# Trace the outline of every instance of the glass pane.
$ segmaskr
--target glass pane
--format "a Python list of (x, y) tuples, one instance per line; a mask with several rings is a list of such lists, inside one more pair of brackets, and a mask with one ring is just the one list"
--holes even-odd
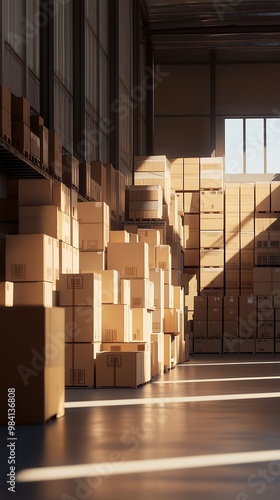
[(255, 173), (264, 173), (264, 119), (246, 119), (246, 173), (254, 174)]
[(243, 119), (226, 119), (225, 122), (225, 172), (229, 174), (236, 174), (243, 173)]
[(274, 118), (272, 119), (267, 119), (266, 124), (266, 142), (267, 164), (267, 173), (280, 173), (280, 119)]

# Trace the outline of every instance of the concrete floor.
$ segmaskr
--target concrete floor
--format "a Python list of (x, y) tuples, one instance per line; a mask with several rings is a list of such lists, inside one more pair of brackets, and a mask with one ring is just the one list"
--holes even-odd
[(222, 356), (194, 355), (188, 363), (177, 367), (154, 382), (137, 389), (106, 389), (92, 390), (70, 389), (66, 391), (66, 413), (64, 417), (50, 422), (44, 426), (17, 426), (16, 464), (18, 475), (15, 494), (8, 492), (6, 482), (7, 455), (6, 448), (6, 430), (1, 426), (1, 481), (0, 498), (4, 500), (13, 498), (17, 500), (112, 500), (116, 499), (151, 500), (278, 500), (280, 496), (280, 355), (226, 355)]

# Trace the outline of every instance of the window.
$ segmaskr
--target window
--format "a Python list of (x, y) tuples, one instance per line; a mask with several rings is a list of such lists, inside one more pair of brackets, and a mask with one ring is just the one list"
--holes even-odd
[(246, 173), (250, 174), (267, 173), (275, 173), (280, 172), (280, 118), (235, 118), (235, 119), (225, 119), (225, 171), (229, 174), (235, 174)]

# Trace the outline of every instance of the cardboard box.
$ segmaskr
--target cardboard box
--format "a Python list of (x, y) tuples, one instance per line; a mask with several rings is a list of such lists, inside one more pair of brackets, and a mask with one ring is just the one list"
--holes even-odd
[(180, 310), (172, 308), (165, 308), (164, 311), (164, 333), (171, 333), (175, 335), (179, 334), (180, 332)]
[(208, 319), (208, 337), (218, 338), (222, 338), (223, 334), (223, 324), (222, 320), (216, 320)]
[[(79, 190), (82, 196), (86, 198), (90, 198), (91, 196), (91, 164), (85, 161), (80, 161), (79, 166)], [(100, 190), (100, 186), (99, 184), (99, 188)]]
[(134, 177), (134, 184), (137, 186), (160, 186), (162, 190), (163, 196), (163, 203), (170, 205), (170, 178), (165, 177), (164, 173), (158, 172), (136, 172), (135, 170)]
[(212, 157), (210, 158), (200, 158), (200, 189), (211, 189), (209, 188), (218, 189), (223, 189), (223, 159), (216, 157)]
[(118, 304), (120, 296), (120, 280), (118, 271), (114, 270), (101, 270), (97, 272), (102, 276), (102, 304)]
[(163, 332), (164, 316), (164, 308), (158, 308), (153, 311), (152, 312), (152, 332), (155, 333), (159, 333)]
[(92, 306), (101, 309), (102, 286), (101, 275), (97, 273), (90, 273), (86, 274), (61, 274), (59, 280), (60, 302), (60, 306)]
[(39, 137), (40, 145), (40, 156), (39, 156), (41, 164), (42, 165), (48, 169), (49, 165), (49, 130), (44, 126), (39, 126), (38, 131), (36, 135)]
[(224, 240), (223, 231), (212, 231), (208, 230), (210, 231), (200, 231), (200, 247), (203, 248), (223, 248), (224, 246)]
[(224, 319), (223, 328), (223, 333), (225, 338), (234, 337), (238, 337), (238, 319), (228, 320), (229, 319)]
[(128, 305), (119, 305), (103, 304), (102, 309), (102, 342), (128, 342), (132, 340), (132, 333), (130, 329), (130, 320), (129, 315), (130, 309)]
[(101, 348), (101, 342), (96, 342), (94, 343), (74, 343), (65, 345), (65, 386), (76, 387), (84, 387), (93, 388), (95, 384), (95, 375), (94, 370), (95, 360)]
[(164, 308), (173, 308), (174, 306), (174, 299), (173, 286), (170, 284), (164, 284)]
[(181, 287), (182, 285), (182, 272), (174, 269), (171, 273), (171, 283), (173, 286), (177, 286)]
[(154, 269), (150, 269), (149, 272), (149, 280), (153, 282), (154, 284), (154, 304), (156, 308), (164, 309), (164, 273), (162, 269), (160, 268), (156, 268)]
[(45, 234), (69, 244), (71, 243), (71, 218), (67, 215), (61, 212), (54, 206), (49, 205), (45, 206), (29, 206), (19, 207), (19, 230), (20, 234)]
[(48, 282), (18, 282), (14, 284), (14, 306), (36, 306), (53, 307), (53, 290), (52, 283)]
[(195, 249), (186, 249), (184, 253), (184, 267), (188, 268), (189, 267), (199, 267), (200, 261), (200, 255), (199, 248)]
[(208, 327), (208, 322), (205, 320), (194, 320), (193, 324), (194, 332), (194, 336), (197, 337), (207, 337)]
[(238, 232), (225, 232), (225, 236), (224, 234), (225, 239), (225, 243), (226, 251), (228, 248), (228, 250), (232, 249), (238, 251), (240, 247), (240, 233)]
[(258, 266), (268, 266), (269, 262), (268, 251), (268, 249), (255, 249), (255, 265)]
[(160, 245), (160, 231), (156, 229), (142, 229), (138, 228), (138, 234), (140, 243), (141, 242), (145, 242), (149, 244), (150, 245)]
[(193, 230), (186, 226), (184, 226), (184, 248), (187, 249), (198, 249), (200, 240), (199, 237), (199, 231), (200, 230), (196, 229)]
[(270, 183), (271, 193), (270, 191), (271, 207), (271, 211), (274, 212), (279, 212), (280, 210), (280, 197), (279, 199), (280, 191), (280, 182), (278, 181), (273, 181)]
[(148, 260), (149, 256), (148, 251), (148, 243), (108, 243), (107, 266), (108, 269), (115, 269), (119, 271), (122, 278), (132, 279), (133, 278), (148, 278), (149, 273)]
[(179, 191), (184, 189), (184, 165), (183, 158), (173, 158), (175, 159), (170, 159), (170, 167), (171, 185), (171, 189), (174, 190)]
[(92, 161), (90, 162), (91, 168), (91, 178), (94, 180), (100, 185), (101, 189), (102, 197), (102, 201), (106, 201), (107, 195), (107, 174), (106, 167), (102, 162), (98, 161)]
[(89, 343), (96, 342), (101, 342), (102, 338), (102, 319), (101, 308), (93, 306), (65, 306), (65, 328), (66, 342), (76, 342), (80, 343), (85, 342)]
[(231, 212), (227, 213), (226, 211), (225, 216), (225, 228), (226, 232), (239, 232), (240, 230), (239, 213), (237, 212)]
[(257, 338), (270, 338), (274, 339), (274, 320), (272, 321), (258, 321), (257, 326)]
[[(276, 317), (277, 321), (276, 320), (274, 326), (275, 328), (275, 338), (280, 338), (280, 318), (279, 313)], [(280, 310), (275, 310), (278, 311)]]
[(58, 208), (61, 212), (69, 216), (71, 216), (71, 190), (66, 186), (62, 183), (55, 182), (54, 184), (53, 182), (53, 197), (52, 204)]
[(223, 231), (224, 229), (224, 215), (221, 213), (201, 213), (200, 216), (200, 230)]
[(279, 266), (280, 264), (280, 254), (279, 249), (275, 249), (269, 248), (268, 251), (268, 261), (269, 265), (274, 266)]
[(256, 182), (255, 185), (255, 211), (258, 212), (270, 211), (270, 182)]
[[(35, 157), (38, 161), (40, 158), (40, 141), (39, 137), (31, 131), (30, 134), (30, 149), (31, 157)], [(31, 158), (32, 160), (33, 162), (33, 158)]]
[[(148, 279), (143, 279), (130, 279), (130, 288), (131, 294), (130, 303), (132, 308), (141, 308), (154, 309), (153, 301), (154, 302), (153, 290), (151, 294), (150, 283)], [(152, 281), (153, 287), (154, 285)]]
[(185, 158), (183, 159), (184, 167), (184, 188), (182, 188), (186, 191), (198, 191), (200, 186), (199, 164), (199, 158)]
[(227, 268), (225, 274), (225, 285), (226, 289), (239, 288), (240, 286), (240, 274), (239, 269), (232, 270)]
[(97, 356), (96, 363), (96, 388), (105, 387), (131, 387), (135, 388), (149, 380), (144, 379), (151, 377), (151, 370), (148, 374), (146, 365), (151, 353), (139, 352), (124, 352), (112, 353), (102, 352)]
[(208, 304), (208, 300), (206, 296), (195, 296), (194, 299), (194, 303), (195, 309), (201, 308), (206, 309), (207, 309)]
[(62, 155), (62, 179), (63, 183), (70, 187), (75, 186), (78, 190), (79, 188), (79, 161), (72, 155), (67, 154), (69, 155)]
[[(208, 307), (208, 312), (207, 310), (208, 316), (208, 321), (222, 321), (223, 319), (223, 309), (220, 307)], [(210, 296), (209, 298), (211, 298)]]
[(105, 251), (91, 252), (82, 252), (81, 250), (80, 255), (80, 273), (90, 273), (95, 272), (101, 270), (105, 270), (106, 268), (107, 255)]
[(239, 213), (240, 195), (240, 183), (226, 183), (224, 187), (225, 199), (225, 213), (229, 214), (230, 213)]
[(4, 282), (0, 282), (0, 306), (11, 307), (14, 305), (14, 282), (5, 281)]
[(223, 316), (225, 321), (237, 321), (238, 319), (238, 308), (237, 306), (227, 307), (224, 306), (223, 311)]
[(239, 270), (240, 266), (240, 251), (239, 249), (235, 249), (229, 248), (226, 245), (225, 252), (225, 266), (227, 271), (230, 270)]
[(110, 216), (109, 207), (106, 203), (102, 202), (83, 202), (78, 204), (78, 219), (81, 224), (86, 224), (101, 223), (109, 227), (110, 225)]
[[(187, 192), (179, 193), (178, 200), (178, 210), (183, 209), (181, 210), (185, 213), (195, 214), (198, 214), (200, 210), (200, 200), (199, 191), (193, 191), (191, 192)], [(180, 199), (181, 194), (182, 196), (182, 201), (181, 203)], [(183, 201), (183, 205), (182, 207), (180, 206)]]
[[(73, 247), (72, 248), (72, 273), (78, 274), (80, 271), (80, 261), (79, 257), (80, 255), (79, 250)], [(68, 272), (67, 274), (69, 274)]]
[(79, 224), (77, 220), (71, 217), (71, 240), (71, 244), (74, 248), (78, 249), (79, 247)]
[(62, 180), (62, 143), (60, 138), (57, 133), (53, 130), (49, 130), (49, 170), (51, 174), (55, 175), (58, 179)]
[(4, 85), (2, 84), (0, 87), (0, 106), (4, 109), (9, 113), (11, 114), (11, 93), (9, 89)]
[(254, 266), (254, 250), (241, 250), (240, 253), (240, 265), (241, 269), (248, 269), (252, 270)]
[(138, 341), (130, 341), (132, 342), (122, 343), (102, 343), (101, 347), (102, 351), (111, 352), (151, 352), (151, 344), (150, 342)]
[(252, 212), (242, 212), (240, 215), (240, 231), (243, 232), (247, 233), (250, 232), (254, 232), (254, 213)]
[(131, 284), (130, 280), (125, 279), (121, 278), (120, 283), (120, 294), (119, 303), (128, 305), (130, 308), (131, 304), (131, 293), (130, 288)]
[(207, 266), (214, 267), (222, 267), (224, 264), (224, 250), (218, 249), (215, 250), (211, 249), (200, 249), (200, 265), (204, 267), (209, 267)]
[(229, 337), (227, 338), (223, 338), (223, 353), (227, 353), (234, 354), (238, 353), (238, 351), (239, 339), (235, 337)]
[(265, 231), (279, 231), (280, 229), (280, 214), (278, 213), (272, 213), (266, 212), (268, 213), (256, 213), (255, 220), (255, 236), (257, 236)]
[[(30, 104), (28, 100), (24, 97), (18, 97), (12, 94), (11, 97), (11, 109), (10, 109), (13, 121), (20, 121), (27, 125), (29, 128), (30, 124)], [(5, 100), (8, 104), (8, 97), (7, 95)]]
[(253, 213), (255, 204), (254, 200), (255, 198), (255, 194), (254, 183), (241, 183), (240, 186), (240, 212), (243, 213)]
[(41, 234), (29, 234), (27, 235), (7, 235), (6, 240), (6, 281), (53, 281), (53, 242), (51, 237)]
[[(275, 267), (277, 268), (267, 269), (267, 271), (271, 271), (271, 279), (273, 284), (280, 284), (280, 267)], [(257, 272), (258, 268), (255, 268), (254, 271), (254, 273)], [(255, 278), (255, 273), (254, 275), (254, 280)]]
[(171, 270), (172, 268), (171, 253), (171, 249), (169, 245), (157, 245), (155, 248), (155, 254), (156, 266), (154, 267), (160, 268), (164, 270)]
[(102, 223), (85, 223), (87, 224), (79, 223), (79, 249), (84, 252), (88, 251), (92, 252), (93, 251), (103, 251), (107, 248), (109, 240), (109, 227)]
[(223, 203), (224, 196), (223, 191), (219, 190), (213, 190), (215, 191), (209, 190), (201, 190), (200, 193), (200, 212), (223, 212), (224, 208), (224, 201)]
[(253, 288), (253, 269), (249, 270), (247, 270), (241, 269), (240, 274), (240, 284), (241, 288)]
[(12, 143), (14, 147), (24, 155), (30, 156), (31, 148), (30, 127), (21, 121), (13, 121), (12, 124)]
[(254, 295), (259, 295), (262, 293), (264, 293), (268, 295), (272, 293), (273, 291), (272, 283), (270, 282), (255, 282), (254, 280), (253, 285), (253, 291)]
[[(6, 398), (9, 386), (15, 388), (16, 398), (16, 414), (15, 418), (16, 424), (41, 424), (54, 416), (61, 417), (64, 413), (64, 345), (65, 341), (64, 324), (64, 310), (60, 308), (48, 308), (35, 306), (0, 307), (0, 320), (2, 331), (1, 340), (0, 367), (2, 383), (0, 389), (1, 398)], [(0, 422), (7, 425), (7, 408), (1, 404), (0, 417)], [(33, 370), (30, 374), (26, 369), (27, 367)], [(32, 328), (30, 328), (30, 318), (32, 318)]]
[(130, 237), (129, 233), (127, 231), (123, 230), (118, 230), (120, 231), (109, 231), (109, 239), (110, 243), (129, 243)]
[(254, 249), (255, 243), (254, 232), (244, 233), (245, 232), (241, 233), (240, 234), (240, 249), (245, 250), (249, 250)]
[(197, 353), (210, 353), (215, 354), (213, 353), (221, 354), (222, 350), (222, 341), (219, 337), (218, 339), (214, 338), (201, 338), (203, 339), (194, 338), (194, 352)]
[(11, 141), (12, 137), (12, 128), (11, 113), (2, 107), (0, 107), (0, 130), (2, 138), (4, 138), (7, 142), (7, 140)]
[[(208, 312), (207, 308), (197, 308), (195, 305), (195, 309), (193, 313), (193, 319), (196, 321), (207, 321), (207, 318)], [(206, 296), (205, 298), (207, 298)]]
[(200, 271), (200, 287), (201, 289), (206, 288), (220, 288), (224, 286), (224, 273), (223, 268), (201, 268)]
[(18, 179), (18, 202), (19, 206), (31, 206), (48, 205), (52, 205), (53, 182), (48, 179)]
[(146, 308), (132, 308), (132, 341), (142, 341), (146, 342), (150, 341), (150, 336), (152, 332), (149, 328), (148, 313)]
[(73, 272), (73, 250), (71, 246), (61, 241), (59, 243), (59, 269), (61, 274), (72, 274)]
[(256, 339), (256, 353), (262, 352), (269, 353), (274, 353), (274, 340), (272, 339)]
[(257, 311), (257, 315), (258, 321), (274, 321), (274, 310), (271, 306), (271, 308), (259, 308), (258, 306)]
[(166, 176), (170, 178), (170, 162), (165, 155), (159, 155), (155, 156), (134, 156), (134, 169), (136, 173), (141, 171), (146, 172), (163, 172)]
[(245, 338), (241, 338), (238, 340), (239, 346), (239, 353), (255, 353), (256, 351), (256, 343), (255, 339)]
[(162, 374), (164, 370), (164, 334), (162, 333), (156, 333), (151, 335), (152, 358), (152, 377), (155, 377)]

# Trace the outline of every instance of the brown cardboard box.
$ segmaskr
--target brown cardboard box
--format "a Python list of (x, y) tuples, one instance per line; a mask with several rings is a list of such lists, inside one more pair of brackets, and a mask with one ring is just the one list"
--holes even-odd
[(164, 312), (164, 308), (158, 308), (153, 311), (152, 312), (152, 332), (155, 333), (161, 333), (163, 332)]
[[(280, 267), (278, 267), (270, 269), (271, 273), (271, 279), (273, 284), (280, 284)], [(259, 268), (255, 268), (256, 270)], [(269, 269), (266, 270), (269, 271)], [(255, 279), (255, 274), (254, 277)], [(255, 270), (254, 271), (255, 273)]]
[(97, 274), (101, 274), (102, 280), (102, 304), (118, 304), (120, 295), (120, 280), (118, 271), (114, 270), (100, 270)]
[(162, 172), (170, 178), (170, 163), (165, 155), (159, 155), (155, 156), (134, 156), (134, 168), (135, 172), (143, 171), (144, 172)]
[(224, 319), (223, 328), (223, 333), (225, 338), (234, 337), (238, 337), (238, 320), (230, 320)]
[[(195, 305), (195, 309), (193, 315), (193, 319), (196, 321), (207, 321), (207, 317), (208, 311), (206, 307), (204, 308), (200, 307), (198, 308), (197, 309)], [(207, 298), (206, 296), (205, 298)]]
[(200, 260), (200, 256), (199, 249), (186, 249), (184, 253), (184, 267), (188, 268), (189, 267), (199, 267)]
[(54, 130), (49, 130), (49, 167), (50, 173), (55, 175), (58, 179), (62, 180), (62, 145), (60, 137), (56, 134)]
[(99, 270), (105, 270), (106, 268), (107, 255), (105, 251), (91, 252), (82, 252), (81, 250), (80, 255), (80, 273), (90, 273), (95, 272)]
[(58, 182), (54, 182), (53, 185), (53, 199), (52, 204), (58, 208), (61, 212), (69, 216), (71, 216), (71, 190), (66, 186), (62, 183)]
[(14, 147), (24, 155), (29, 156), (31, 151), (31, 149), (30, 128), (24, 123), (20, 121), (13, 121), (12, 124), (12, 143)]
[(11, 93), (9, 89), (4, 85), (2, 84), (0, 87), (0, 106), (4, 109), (10, 114), (11, 114)]
[(208, 320), (208, 337), (221, 338), (223, 335), (223, 324), (222, 320)]
[(256, 213), (255, 220), (255, 236), (257, 236), (265, 231), (279, 231), (280, 229), (280, 214), (278, 213), (272, 213), (266, 212), (268, 213)]
[(49, 166), (49, 130), (44, 126), (39, 126), (38, 132), (37, 134), (39, 138), (40, 142), (40, 159), (41, 165), (42, 165), (48, 168)]
[(276, 231), (272, 230), (274, 231), (268, 231), (268, 244), (269, 248), (274, 249), (272, 248), (277, 249), (279, 250), (280, 246), (280, 231)]
[(239, 336), (245, 338), (250, 338), (256, 336), (257, 322), (256, 297), (252, 295), (248, 296), (239, 296)]
[(174, 306), (174, 299), (173, 286), (170, 284), (164, 284), (164, 308), (173, 308)]
[(238, 270), (240, 267), (240, 251), (239, 249), (235, 249), (229, 248), (226, 246), (225, 251), (225, 264), (226, 270), (230, 270), (234, 269)]
[[(199, 191), (193, 191), (191, 192), (184, 192), (182, 196), (183, 203), (183, 207), (182, 208), (184, 213), (198, 214), (200, 210), (200, 200)], [(178, 198), (178, 209), (180, 209), (180, 195)]]
[(256, 342), (255, 339), (247, 338), (241, 338), (238, 340), (239, 344), (239, 353), (255, 353), (256, 351), (256, 345), (255, 347)]
[(225, 283), (226, 289), (239, 288), (240, 284), (240, 276), (239, 269), (232, 270), (227, 268), (225, 274)]
[(0, 306), (11, 307), (14, 305), (14, 284), (13, 282), (3, 281), (5, 282), (0, 282)]
[(240, 184), (238, 183), (226, 183), (225, 186), (225, 213), (229, 214), (230, 213), (239, 213), (240, 193)]
[(109, 240), (109, 226), (107, 226), (103, 223), (95, 223), (91, 224), (89, 223), (85, 224), (81, 223), (79, 225), (79, 249), (84, 252), (87, 251), (103, 251), (107, 248)]
[(162, 190), (163, 196), (163, 203), (170, 205), (170, 179), (166, 177), (164, 173), (159, 172), (153, 173), (155, 172), (143, 172), (135, 172), (134, 182), (136, 186), (143, 186), (147, 185), (152, 186), (160, 186)]
[(112, 243), (129, 243), (130, 237), (129, 233), (127, 231), (123, 230), (118, 230), (120, 231), (109, 231), (109, 242)]
[(236, 306), (232, 307), (224, 307), (223, 312), (224, 320), (227, 321), (237, 321), (238, 319), (238, 307)]
[(153, 282), (154, 284), (154, 304), (156, 308), (164, 309), (164, 273), (162, 269), (160, 268), (156, 268), (154, 269), (149, 269), (149, 280)]
[(195, 296), (194, 299), (194, 303), (195, 309), (202, 308), (207, 310), (208, 300), (206, 296)]
[(151, 309), (151, 302), (153, 302), (155, 297), (149, 297), (150, 290), (149, 283), (150, 283), (148, 279), (138, 279), (130, 279), (130, 286), (131, 296), (130, 303), (132, 308), (144, 308)]
[(163, 214), (162, 211), (162, 205), (157, 201), (134, 201), (136, 202), (131, 201), (129, 204), (129, 219), (133, 220), (136, 219), (162, 219)]
[(0, 128), (1, 136), (7, 140), (11, 141), (12, 135), (12, 129), (11, 114), (7, 110), (2, 107), (0, 107)]
[(232, 353), (230, 354), (238, 353), (238, 349), (239, 339), (235, 337), (225, 337), (227, 338), (223, 338), (223, 353)]
[(240, 276), (240, 284), (241, 288), (253, 288), (253, 269), (249, 270), (247, 270), (241, 269)]
[(253, 285), (253, 291), (254, 295), (259, 295), (262, 293), (264, 293), (268, 295), (272, 293), (273, 292), (272, 283), (270, 282), (255, 282), (254, 280)]
[[(73, 247), (72, 248), (72, 273), (78, 274), (80, 271), (80, 267), (79, 250)], [(67, 274), (69, 274), (68, 272)]]
[[(220, 307), (209, 307), (208, 310), (208, 321), (222, 321), (223, 317), (223, 309)], [(210, 296), (209, 298), (211, 298)]]
[(268, 261), (269, 265), (274, 266), (279, 266), (280, 264), (280, 254), (279, 249), (275, 249), (269, 248), (268, 251)]
[(199, 247), (199, 229), (195, 229), (193, 230), (188, 227), (189, 226), (184, 226), (184, 248), (189, 249), (198, 249)]
[(53, 197), (53, 182), (48, 179), (18, 179), (18, 202), (19, 206), (29, 206), (48, 205), (52, 205)]
[(66, 342), (76, 342), (80, 343), (85, 342), (89, 343), (96, 342), (101, 342), (102, 338), (102, 317), (100, 308), (91, 306), (65, 306), (65, 326)]
[(224, 240), (223, 231), (212, 231), (208, 230), (210, 231), (200, 231), (200, 247), (203, 248), (223, 248), (224, 246)]
[(154, 377), (162, 374), (164, 370), (164, 334), (162, 333), (156, 333), (151, 335), (152, 355), (152, 377)]
[(100, 353), (101, 345), (100, 341), (93, 343), (80, 343), (66, 344), (65, 347), (65, 385), (68, 386), (93, 388), (95, 384), (94, 366), (96, 357)]
[(90, 273), (86, 274), (61, 274), (59, 280), (60, 302), (60, 306), (92, 306), (101, 309), (102, 286), (101, 275), (97, 273)]
[(40, 126), (44, 126), (44, 118), (39, 115), (30, 115), (30, 127), (33, 132), (37, 135), (38, 135), (38, 130)]
[(255, 211), (258, 212), (266, 211), (269, 212), (270, 210), (270, 182), (256, 182), (255, 187)]
[(146, 308), (132, 308), (132, 341), (141, 341), (146, 342), (150, 341), (150, 336), (153, 330), (149, 329), (148, 313)]
[[(135, 388), (139, 385), (148, 381), (149, 377), (151, 378), (151, 369), (150, 352), (125, 352), (111, 353), (103, 352), (98, 355), (96, 361), (96, 387), (131, 387)], [(148, 367), (148, 360), (149, 362), (149, 370)]]
[(224, 264), (224, 250), (218, 249), (215, 250), (211, 249), (200, 249), (200, 265), (204, 267), (210, 266), (212, 267), (217, 266), (222, 267)]
[(102, 202), (83, 202), (78, 204), (78, 219), (81, 224), (86, 224), (101, 223), (109, 227), (110, 225), (110, 216), (109, 207), (106, 203)]
[(160, 231), (156, 229), (142, 229), (138, 228), (138, 234), (140, 243), (141, 242), (145, 242), (149, 244), (150, 245), (160, 245)]
[(27, 235), (7, 235), (6, 240), (6, 277), (7, 281), (53, 281), (53, 242), (51, 237), (41, 234), (29, 234)]
[(11, 109), (12, 121), (15, 121), (22, 122), (29, 127), (30, 127), (30, 104), (28, 100), (24, 97), (18, 97), (12, 94), (11, 97)]
[(237, 212), (226, 212), (225, 215), (225, 228), (226, 232), (239, 232), (240, 230), (239, 213)]
[(194, 336), (197, 337), (207, 337), (208, 326), (208, 322), (204, 320), (194, 320), (193, 326), (194, 328)]
[(179, 191), (184, 189), (183, 183), (184, 181), (184, 165), (183, 158), (173, 158), (175, 159), (170, 159), (170, 165), (171, 185), (171, 189), (174, 190)]
[(270, 338), (274, 339), (274, 320), (272, 321), (258, 321), (257, 326), (257, 338)]
[[(253, 274), (254, 282), (261, 282), (259, 283), (266, 282), (271, 282), (272, 280), (272, 274), (274, 270), (270, 268), (261, 268), (255, 267), (253, 271)], [(270, 295), (263, 292), (261, 295)]]
[(172, 333), (176, 335), (176, 334), (180, 333), (180, 310), (171, 308), (166, 309), (165, 307), (164, 312), (164, 333)]
[(77, 249), (79, 248), (79, 222), (75, 219), (71, 217), (71, 237), (70, 241), (72, 246)]
[(224, 273), (223, 268), (201, 268), (200, 271), (200, 288), (203, 289), (208, 287), (212, 288), (220, 288), (224, 286)]
[(79, 188), (79, 161), (72, 155), (62, 155), (62, 180), (66, 185), (70, 187), (75, 186), (78, 190)]
[(250, 250), (254, 248), (255, 239), (254, 236), (254, 232), (245, 233), (243, 232), (241, 233), (240, 234), (240, 249), (245, 250)]
[(240, 246), (240, 237), (239, 239), (240, 233), (238, 232), (227, 232), (226, 230), (225, 235), (225, 245), (226, 249), (230, 249), (239, 250)]
[[(64, 324), (64, 310), (60, 308), (48, 308), (35, 306), (13, 307), (0, 307), (0, 320), (2, 331), (1, 340), (0, 367), (2, 383), (0, 389), (1, 398), (6, 398), (9, 386), (15, 388), (16, 398), (16, 424), (41, 424), (56, 415), (58, 417), (64, 415), (64, 345), (65, 341)], [(7, 410), (5, 405), (1, 405), (0, 416), (0, 422), (7, 425)], [(32, 328), (30, 328), (30, 318), (32, 318)]]
[(59, 272), (62, 274), (72, 274), (73, 272), (73, 250), (72, 246), (65, 243), (61, 241), (59, 241)]
[(201, 190), (200, 193), (200, 211), (203, 212), (223, 212), (224, 207), (223, 200), (223, 191), (219, 190), (213, 190), (215, 191), (207, 190)]
[(40, 140), (38, 136), (36, 135), (31, 131), (30, 134), (30, 150), (31, 156), (35, 157), (38, 160), (40, 160)]
[(19, 234), (45, 234), (69, 244), (71, 241), (71, 220), (69, 216), (60, 212), (55, 206), (47, 205), (48, 206), (26, 207), (28, 206), (19, 207)]
[(102, 162), (98, 161), (92, 161), (90, 162), (91, 168), (91, 178), (97, 182), (100, 185), (101, 189), (102, 197), (102, 201), (106, 201), (107, 193), (107, 176), (106, 167)]
[(131, 292), (130, 290), (131, 282), (130, 280), (121, 278), (120, 283), (120, 296), (119, 303), (125, 305), (131, 306)]
[(242, 212), (240, 215), (240, 231), (243, 232), (247, 233), (250, 232), (254, 232), (254, 213), (252, 212)]
[(223, 306), (223, 297), (217, 295), (217, 296), (208, 297), (208, 308), (220, 308), (220, 310)]
[(256, 339), (256, 353), (261, 352), (270, 353), (274, 353), (274, 340), (272, 339)]
[(234, 295), (227, 294), (227, 295), (223, 297), (223, 304), (224, 308), (237, 308), (238, 310), (239, 298)]
[[(258, 321), (274, 321), (274, 310), (271, 306), (271, 308), (260, 308), (258, 307), (257, 311), (257, 315)], [(265, 303), (262, 304), (265, 305)]]
[(128, 305), (119, 305), (103, 304), (102, 309), (102, 342), (130, 342), (132, 339), (132, 333), (130, 327), (130, 319), (129, 317), (130, 309)]
[(135, 185), (133, 186), (128, 186), (127, 188), (128, 198), (129, 204), (139, 202), (157, 202), (162, 203), (162, 190), (160, 186), (150, 185)]
[(148, 278), (149, 271), (148, 262), (149, 255), (148, 254), (148, 243), (108, 243), (107, 269), (115, 269), (119, 271), (121, 277), (129, 279), (134, 278)]
[(184, 158), (184, 190), (187, 191), (198, 191), (200, 187), (199, 163), (199, 158)]
[(36, 306), (53, 307), (53, 290), (52, 283), (48, 282), (18, 282), (14, 284), (14, 306)]
[[(275, 321), (275, 337), (276, 339), (280, 338), (280, 318), (278, 313), (276, 320), (278, 317), (278, 321)], [(275, 310), (278, 311), (280, 310)]]
[(172, 270), (171, 280), (171, 284), (174, 286), (183, 286), (182, 283), (182, 272), (174, 269), (175, 270)]
[(211, 189), (209, 188), (218, 189), (223, 189), (223, 159), (216, 157), (210, 158), (200, 158), (200, 189)]
[(254, 250), (241, 250), (240, 253), (240, 265), (241, 269), (250, 269), (252, 270), (254, 266)]
[(111, 343), (102, 343), (101, 345), (101, 349), (102, 351), (111, 352), (151, 352), (151, 344), (150, 342), (138, 341), (130, 341), (132, 342), (120, 343), (115, 343), (117, 342)]
[(80, 161), (79, 166), (79, 190), (82, 196), (86, 198), (92, 197), (91, 196), (91, 164), (85, 161)]
[(201, 213), (200, 216), (200, 230), (209, 230), (217, 231), (224, 230), (224, 215), (221, 213), (218, 214), (214, 213)]
[(194, 339), (194, 352), (197, 353), (216, 353), (221, 354), (222, 350), (222, 341), (219, 337), (218, 339), (214, 338), (208, 338), (206, 339)]
[(270, 195), (271, 201), (271, 211), (274, 212), (274, 211), (279, 212), (280, 210), (280, 182), (278, 181), (273, 181), (270, 183), (271, 191)]
[(274, 299), (272, 295), (259, 295), (257, 298), (257, 305), (258, 309), (273, 309)]
[(268, 266), (269, 262), (268, 251), (268, 249), (255, 249), (255, 265), (258, 266)]
[(155, 256), (156, 266), (154, 267), (160, 268), (164, 270), (171, 270), (172, 268), (171, 255), (171, 249), (169, 245), (157, 245), (155, 248)]
[(254, 211), (254, 202), (255, 194), (254, 183), (241, 183), (240, 186), (240, 212), (243, 213), (249, 213), (247, 212), (253, 213)]

